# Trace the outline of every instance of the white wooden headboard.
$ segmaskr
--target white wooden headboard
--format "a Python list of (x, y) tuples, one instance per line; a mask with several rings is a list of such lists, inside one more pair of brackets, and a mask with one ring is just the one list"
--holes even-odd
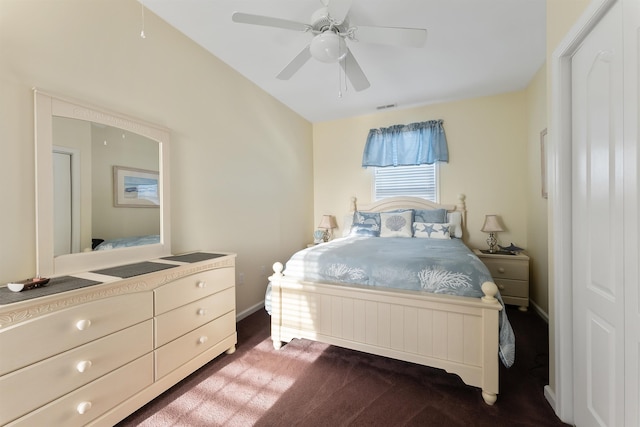
[(463, 194), (459, 194), (457, 204), (439, 204), (422, 198), (406, 196), (394, 197), (387, 198), (371, 203), (358, 205), (356, 197), (352, 197), (351, 201), (350, 212), (354, 212), (357, 210), (369, 212), (380, 212), (401, 209), (445, 209), (449, 212), (460, 212), (462, 219), (462, 226), (463, 234), (466, 227), (466, 206), (465, 202), (466, 196)]

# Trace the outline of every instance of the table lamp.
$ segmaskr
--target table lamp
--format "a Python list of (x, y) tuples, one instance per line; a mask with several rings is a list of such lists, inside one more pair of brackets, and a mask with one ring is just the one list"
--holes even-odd
[(494, 253), (498, 251), (496, 249), (497, 243), (496, 233), (499, 232), (504, 231), (499, 222), (497, 215), (491, 214), (485, 216), (484, 224), (481, 231), (489, 233), (489, 238), (486, 240), (489, 247), (488, 253)]
[(335, 219), (332, 215), (323, 215), (323, 216), (319, 225), (318, 224), (318, 228), (324, 230), (323, 239), (322, 237), (323, 242), (327, 242), (332, 236), (332, 230), (337, 227), (337, 223)]

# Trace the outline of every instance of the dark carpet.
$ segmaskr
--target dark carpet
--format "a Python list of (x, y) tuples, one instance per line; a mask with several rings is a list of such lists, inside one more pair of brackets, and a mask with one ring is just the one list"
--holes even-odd
[(509, 370), (501, 366), (500, 391), (496, 404), (490, 407), (484, 403), (479, 389), (465, 385), (458, 377), (436, 369), (304, 340), (293, 340), (278, 351), (274, 350), (270, 338), (269, 316), (262, 309), (238, 323), (238, 348), (234, 354), (220, 356), (123, 421), (120, 426), (323, 426), (563, 426), (543, 396), (543, 388), (548, 382), (548, 341), (547, 324), (532, 311), (524, 313), (508, 307), (508, 314), (516, 335), (517, 360)]

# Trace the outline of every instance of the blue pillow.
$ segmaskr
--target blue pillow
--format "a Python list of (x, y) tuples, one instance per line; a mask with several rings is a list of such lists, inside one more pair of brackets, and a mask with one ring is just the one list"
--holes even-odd
[(376, 212), (364, 212), (356, 211), (354, 217), (354, 224), (375, 224), (379, 231), (381, 223), (380, 214)]
[(353, 236), (358, 236), (379, 237), (380, 235), (380, 228), (378, 225), (369, 223), (367, 224), (352, 224), (350, 235)]
[(447, 215), (446, 209), (419, 209), (414, 211), (414, 222), (423, 223), (446, 223)]

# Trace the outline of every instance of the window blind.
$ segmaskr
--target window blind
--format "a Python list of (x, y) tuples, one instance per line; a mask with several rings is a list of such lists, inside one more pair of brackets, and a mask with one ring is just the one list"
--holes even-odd
[(437, 202), (438, 194), (438, 187), (437, 183), (438, 173), (436, 164), (424, 164), (415, 166), (379, 167), (375, 168), (374, 177), (374, 200), (378, 200), (389, 197), (400, 196), (411, 196), (424, 198), (431, 201)]

